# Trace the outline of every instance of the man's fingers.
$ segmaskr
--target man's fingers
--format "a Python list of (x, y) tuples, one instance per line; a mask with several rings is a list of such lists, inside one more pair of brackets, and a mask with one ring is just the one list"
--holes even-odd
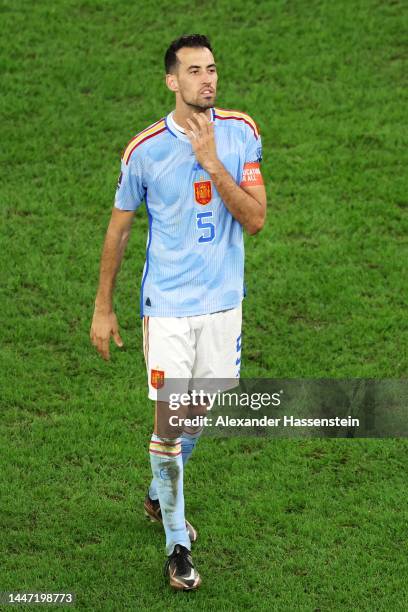
[(199, 130), (205, 133), (209, 133), (209, 127), (211, 126), (211, 122), (208, 119), (204, 113), (196, 113), (194, 116), (195, 120), (196, 120), (199, 127)]
[(97, 347), (98, 351), (105, 360), (109, 360), (109, 339), (110, 338), (106, 339), (99, 338), (97, 342)]
[(193, 116), (193, 120), (189, 119), (186, 120), (191, 128), (191, 132), (186, 132), (191, 138), (203, 138), (209, 137), (210, 139), (213, 135), (212, 124), (204, 114), (197, 113)]
[(109, 360), (110, 356), (110, 339), (112, 335), (115, 344), (119, 347), (123, 347), (123, 342), (119, 333), (119, 328), (116, 316), (113, 312), (106, 314), (95, 312), (90, 331), (90, 340), (104, 360)]
[(203, 126), (202, 122), (197, 119), (197, 115), (193, 116), (193, 119), (188, 119), (186, 120), (191, 128), (191, 129), (197, 137), (201, 136), (203, 132)]
[(109, 360), (110, 358), (109, 345), (109, 341), (104, 341), (102, 345), (101, 355), (105, 360)]
[(115, 342), (118, 347), (123, 347), (123, 342), (118, 332), (116, 332), (113, 334), (113, 338)]
[[(106, 339), (107, 338), (99, 338), (93, 337), (92, 343), (97, 349), (101, 356), (106, 360), (110, 360), (110, 349), (109, 351), (110, 338)], [(118, 332), (112, 333), (115, 344), (120, 348), (124, 346), (124, 344)]]
[(203, 132), (209, 136), (211, 135), (213, 126), (212, 122), (208, 120), (208, 118), (204, 115), (203, 114), (202, 121), (202, 128)]
[(203, 123), (202, 118), (200, 113), (197, 113), (193, 115), (193, 118), (196, 123), (198, 130), (201, 131), (203, 127)]
[(198, 137), (198, 132), (196, 124), (194, 123), (189, 119), (187, 119), (187, 122), (191, 128), (190, 131), (187, 131), (187, 135), (189, 135), (193, 139)]
[(194, 114), (193, 117), (194, 123), (197, 133), (198, 136), (202, 136), (205, 133), (203, 124), (199, 114)]

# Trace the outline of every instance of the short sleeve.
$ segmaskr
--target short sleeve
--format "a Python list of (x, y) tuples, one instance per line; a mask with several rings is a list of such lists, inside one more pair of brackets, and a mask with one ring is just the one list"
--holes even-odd
[(143, 174), (141, 161), (137, 155), (133, 155), (127, 163), (122, 159), (121, 164), (121, 172), (119, 176), (114, 205), (119, 209), (129, 211), (135, 211), (141, 204), (145, 197), (146, 191), (143, 182)]
[(245, 162), (243, 163), (261, 162), (262, 158), (262, 144), (261, 137), (259, 133), (255, 133), (255, 130), (251, 127), (245, 125), (247, 134), (246, 142), (245, 155)]

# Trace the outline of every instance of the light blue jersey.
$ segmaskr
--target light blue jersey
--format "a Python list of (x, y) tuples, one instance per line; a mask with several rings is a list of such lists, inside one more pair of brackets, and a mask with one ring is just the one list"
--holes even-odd
[[(141, 288), (140, 305), (141, 316), (182, 317), (211, 313), (237, 307), (244, 296), (244, 248), (242, 227), (226, 208), (208, 174), (196, 161), (188, 136), (175, 124), (172, 113), (137, 135), (126, 147), (121, 164), (121, 173), (115, 199), (115, 207), (122, 210), (135, 211), (145, 200), (149, 221), (149, 233)], [(255, 122), (245, 113), (214, 108), (211, 111), (218, 157), (235, 181), (240, 184), (245, 163), (260, 161), (262, 156), (261, 140)]]

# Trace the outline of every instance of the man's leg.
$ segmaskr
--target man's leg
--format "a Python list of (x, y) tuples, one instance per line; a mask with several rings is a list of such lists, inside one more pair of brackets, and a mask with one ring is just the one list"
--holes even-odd
[[(202, 432), (203, 426), (190, 427), (184, 426), (181, 435), (181, 450), (183, 466), (183, 475), (184, 473), (184, 468), (193, 451)], [(157, 488), (156, 478), (153, 476), (148, 492), (148, 496), (145, 501), (145, 513), (152, 521), (162, 521), (161, 510)], [(197, 416), (203, 416), (207, 414), (206, 406), (188, 406), (187, 418), (191, 419)], [(197, 531), (190, 522), (186, 520), (186, 526), (191, 543), (195, 542), (198, 537)]]
[(173, 427), (166, 427), (169, 413), (168, 404), (157, 401), (156, 409), (155, 429), (151, 439), (149, 448), (151, 467), (161, 511), (162, 518), (166, 536), (166, 549), (168, 556), (172, 553), (176, 544), (180, 544), (189, 549), (191, 548), (190, 540), (186, 528), (184, 513), (183, 475), (183, 465), (181, 447), (180, 429)]
[[(180, 439), (181, 443), (181, 449), (183, 468), (184, 468), (194, 449), (202, 432), (202, 427), (194, 429), (186, 428), (184, 429)], [(150, 499), (154, 501), (158, 500), (157, 486), (155, 477), (154, 479), (153, 477), (149, 487), (149, 495)]]
[[(195, 353), (195, 339), (190, 327), (189, 318), (172, 318), (150, 317), (145, 319), (143, 328), (144, 350), (149, 382), (149, 398), (156, 401), (155, 426), (149, 448), (151, 466), (158, 500), (154, 502), (147, 496), (144, 504), (145, 510), (150, 517), (162, 521), (166, 535), (166, 549), (168, 557), (165, 567), (165, 574), (169, 577), (170, 585), (177, 589), (188, 590), (197, 589), (201, 582), (200, 576), (194, 567), (190, 553), (191, 543), (184, 515), (183, 474), (183, 464), (181, 446), (182, 422), (177, 426), (170, 424), (170, 417), (175, 416), (174, 411), (169, 411), (170, 396), (167, 392), (173, 379), (177, 381), (177, 391), (185, 393), (187, 389)], [(181, 405), (176, 413), (179, 418), (186, 416), (187, 407)]]
[[(185, 380), (185, 390), (182, 382), (180, 391), (187, 391), (188, 381), (191, 375), (191, 368), (194, 361), (195, 350), (194, 345), (194, 337), (191, 333), (188, 318), (144, 317), (143, 322), (143, 340), (144, 354), (148, 376), (149, 392), (149, 398), (156, 401), (155, 426), (155, 434), (159, 415), (157, 405), (159, 384), (153, 380), (153, 375), (162, 374), (163, 380), (160, 384), (167, 379), (176, 379)], [(151, 501), (158, 501), (157, 485), (153, 476), (148, 492), (148, 495)], [(159, 409), (160, 413), (165, 409), (162, 404)], [(174, 433), (169, 437), (175, 437)], [(181, 429), (179, 435), (183, 434)]]
[[(181, 436), (181, 448), (183, 467), (184, 468), (192, 453), (203, 431), (203, 426), (197, 426), (195, 427), (184, 427)], [(149, 488), (149, 496), (151, 500), (158, 500), (157, 486), (155, 478), (153, 478)], [(192, 406), (188, 414), (188, 418), (193, 418), (197, 413), (197, 411), (193, 412)], [(205, 407), (199, 414), (205, 415), (207, 411)]]
[(191, 455), (201, 435), (203, 430), (202, 426), (198, 427), (185, 427), (182, 434), (181, 439), (181, 447), (183, 466), (185, 466)]
[(169, 425), (169, 408), (167, 403), (157, 401), (156, 406), (156, 419), (155, 430), (152, 436), (149, 449), (152, 471), (155, 481), (164, 529), (166, 536), (166, 549), (168, 557), (165, 567), (165, 573), (169, 578), (171, 587), (181, 590), (192, 590), (198, 588), (202, 582), (199, 574), (194, 567), (190, 552), (191, 544), (185, 521), (184, 510), (183, 477), (183, 466), (180, 436), (174, 437), (177, 432), (177, 428)]

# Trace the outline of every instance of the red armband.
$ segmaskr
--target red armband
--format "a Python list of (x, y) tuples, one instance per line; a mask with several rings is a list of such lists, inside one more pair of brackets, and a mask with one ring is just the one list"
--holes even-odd
[(239, 187), (246, 187), (264, 185), (263, 180), (260, 168), (259, 162), (250, 162), (244, 164), (242, 179)]

